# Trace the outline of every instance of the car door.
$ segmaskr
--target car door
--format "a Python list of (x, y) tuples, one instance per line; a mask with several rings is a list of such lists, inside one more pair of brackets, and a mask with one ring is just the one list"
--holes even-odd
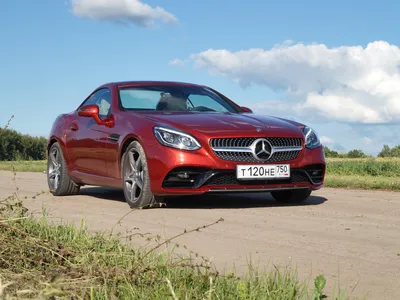
[[(105, 159), (106, 153), (105, 143), (108, 137), (106, 125), (98, 125), (92, 117), (83, 117), (78, 115), (78, 111), (76, 111), (72, 117), (67, 128), (66, 141), (69, 158), (72, 164), (73, 171), (84, 173), (97, 176), (107, 176), (107, 168)], [(97, 105), (99, 108), (99, 116), (102, 120), (109, 115), (111, 98), (109, 89), (104, 88), (94, 92), (81, 106), (93, 104)]]

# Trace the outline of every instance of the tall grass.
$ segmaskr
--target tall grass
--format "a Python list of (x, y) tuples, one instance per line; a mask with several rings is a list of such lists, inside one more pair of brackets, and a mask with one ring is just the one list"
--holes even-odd
[(327, 159), (327, 174), (344, 175), (372, 176), (399, 177), (400, 177), (400, 158), (377, 158), (349, 159), (338, 159), (334, 158), (332, 159)]
[(328, 174), (325, 179), (325, 187), (344, 188), (354, 189), (373, 190), (380, 190), (393, 191), (400, 192), (400, 177), (369, 176), (346, 175), (342, 175)]
[(0, 161), (0, 170), (11, 171), (16, 170), (14, 171), (21, 172), (45, 172), (47, 163), (46, 161)]

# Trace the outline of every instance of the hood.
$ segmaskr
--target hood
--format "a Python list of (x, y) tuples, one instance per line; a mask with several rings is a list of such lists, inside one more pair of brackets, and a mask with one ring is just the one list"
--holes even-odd
[(296, 122), (270, 116), (261, 116), (253, 114), (216, 113), (177, 113), (173, 113), (160, 113), (150, 114), (146, 116), (147, 119), (159, 124), (169, 126), (186, 131), (193, 132), (193, 133), (197, 132), (209, 135), (222, 135), (247, 132), (248, 133), (254, 133), (261, 129), (261, 132), (266, 133), (268, 132), (287, 135), (302, 136), (301, 128), (305, 125)]

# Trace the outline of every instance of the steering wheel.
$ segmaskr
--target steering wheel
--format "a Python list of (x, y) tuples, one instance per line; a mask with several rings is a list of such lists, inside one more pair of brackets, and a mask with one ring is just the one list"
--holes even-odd
[(215, 112), (215, 110), (204, 106), (196, 106), (198, 107), (189, 108), (190, 111), (198, 111), (202, 112), (211, 111)]

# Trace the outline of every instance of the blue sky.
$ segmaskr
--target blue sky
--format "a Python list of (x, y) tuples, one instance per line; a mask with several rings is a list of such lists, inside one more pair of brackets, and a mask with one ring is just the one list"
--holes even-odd
[[(3, 89), (1, 104), (0, 124), (6, 124), (9, 117), (15, 114), (10, 127), (23, 133), (47, 136), (53, 121), (58, 114), (74, 110), (95, 87), (109, 81), (132, 80), (174, 80), (205, 84), (213, 87), (239, 103), (253, 108), (257, 113), (278, 115), (298, 120), (314, 127), (327, 145), (339, 150), (361, 149), (372, 154), (378, 153), (384, 143), (392, 146), (400, 143), (400, 51), (397, 47), (400, 43), (398, 14), (400, 1), (333, 1), (329, 3), (320, 1), (186, 1), (144, 0), (127, 9), (120, 9), (127, 0), (103, 1), (101, 6), (93, 0), (58, 1), (54, 0), (22, 1), (15, 0), (3, 2), (0, 19), (0, 79)], [(165, 10), (156, 10), (157, 5)], [(154, 20), (154, 24), (144, 22)]]

